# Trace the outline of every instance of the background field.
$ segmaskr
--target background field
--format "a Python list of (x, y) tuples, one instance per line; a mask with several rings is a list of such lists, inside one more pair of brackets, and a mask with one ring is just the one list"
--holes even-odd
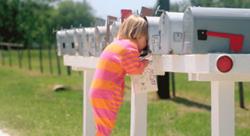
[[(78, 72), (73, 72), (71, 76), (62, 75), (62, 76), (53, 75), (45, 73), (42, 74), (38, 71), (29, 71), (25, 69), (21, 69), (16, 66), (12, 67), (0, 65), (0, 128), (8, 132), (13, 136), (82, 136), (82, 130), (82, 74)], [(193, 82), (187, 81), (187, 76), (184, 74), (176, 74), (176, 93), (177, 97), (170, 100), (159, 100), (154, 92), (149, 94), (148, 117), (148, 136), (211, 136), (210, 123), (210, 86), (208, 82)], [(128, 136), (130, 127), (130, 95), (128, 79), (127, 80), (125, 102), (121, 110), (117, 124), (113, 134), (115, 136)], [(250, 132), (250, 113), (248, 109), (239, 109), (238, 90), (236, 85), (235, 97), (236, 107), (236, 136), (249, 136)], [(244, 83), (245, 91), (245, 97), (246, 107), (250, 109), (250, 88), (249, 83)], [(66, 91), (53, 92), (52, 89), (55, 84), (63, 84), (69, 87)]]

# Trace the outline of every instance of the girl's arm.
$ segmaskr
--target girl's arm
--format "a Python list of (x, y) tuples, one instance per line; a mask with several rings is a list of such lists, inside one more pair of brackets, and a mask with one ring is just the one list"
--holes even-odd
[(130, 49), (128, 50), (122, 55), (121, 60), (121, 64), (123, 68), (126, 72), (127, 74), (131, 74), (133, 75), (138, 74), (142, 74), (145, 68), (148, 64), (149, 63), (148, 60), (141, 60), (139, 57), (140, 54), (139, 53), (136, 49)]

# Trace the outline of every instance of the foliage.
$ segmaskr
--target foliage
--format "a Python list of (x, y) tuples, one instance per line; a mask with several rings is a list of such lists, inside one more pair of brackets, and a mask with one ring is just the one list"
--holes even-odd
[(78, 25), (89, 26), (94, 22), (93, 17), (91, 13), (92, 11), (91, 7), (89, 5), (82, 3), (75, 3), (71, 1), (65, 1), (63, 2), (62, 2), (56, 7), (57, 11), (54, 20), (58, 27), (66, 28), (70, 28), (71, 26), (78, 27), (80, 26)]
[(81, 24), (84, 26), (88, 26), (94, 22), (94, 18), (92, 14), (92, 10), (88, 3), (76, 3), (71, 0), (67, 0), (63, 1), (59, 0), (0, 0), (0, 42), (5, 42), (24, 43), (24, 45), (32, 45), (36, 44), (41, 45), (47, 45), (53, 43), (55, 40), (55, 36), (53, 33), (53, 29), (58, 29), (59, 27), (68, 28), (72, 25), (74, 26), (78, 26)]
[(250, 0), (182, 0), (184, 1), (173, 2), (175, 3), (170, 3), (170, 11), (174, 11), (181, 12), (185, 11), (186, 8), (190, 6), (194, 6), (207, 7), (218, 7), (235, 8), (250, 8)]

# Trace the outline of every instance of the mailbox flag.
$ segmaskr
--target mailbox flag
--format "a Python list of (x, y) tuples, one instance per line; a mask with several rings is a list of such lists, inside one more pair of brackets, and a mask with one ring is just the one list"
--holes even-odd
[(207, 36), (217, 37), (222, 38), (227, 38), (229, 39), (230, 49), (231, 51), (236, 53), (240, 52), (243, 47), (244, 36), (240, 34), (234, 34), (219, 32), (215, 32), (204, 30), (198, 30), (198, 40), (207, 40)]
[(128, 9), (122, 9), (121, 12), (121, 20), (123, 23), (124, 19), (125, 19), (131, 15), (132, 15), (132, 10)]

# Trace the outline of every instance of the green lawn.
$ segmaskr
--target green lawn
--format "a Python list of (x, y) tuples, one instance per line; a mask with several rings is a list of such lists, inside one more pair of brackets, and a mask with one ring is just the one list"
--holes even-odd
[[(46, 73), (42, 74), (38, 71), (32, 71), (30, 72), (25, 69), (20, 69), (16, 66), (12, 67), (0, 65), (0, 128), (5, 130), (13, 136), (81, 136), (82, 134), (82, 76), (79, 72), (75, 72), (70, 76), (57, 76)], [(210, 86), (208, 82), (193, 82), (187, 81), (187, 76), (184, 74), (176, 74), (176, 98), (169, 100), (158, 100), (157, 96), (153, 93), (149, 94), (148, 119), (148, 136), (211, 136), (210, 124)], [(113, 136), (129, 136), (130, 122), (130, 93), (128, 89), (126, 91), (125, 102), (121, 110)], [(235, 98), (236, 104), (236, 136), (249, 136), (250, 132), (250, 110), (239, 109), (238, 91), (236, 85), (236, 94)], [(250, 83), (244, 83), (246, 108), (250, 108)], [(53, 92), (52, 89), (55, 84), (64, 84), (70, 87), (67, 91)]]

